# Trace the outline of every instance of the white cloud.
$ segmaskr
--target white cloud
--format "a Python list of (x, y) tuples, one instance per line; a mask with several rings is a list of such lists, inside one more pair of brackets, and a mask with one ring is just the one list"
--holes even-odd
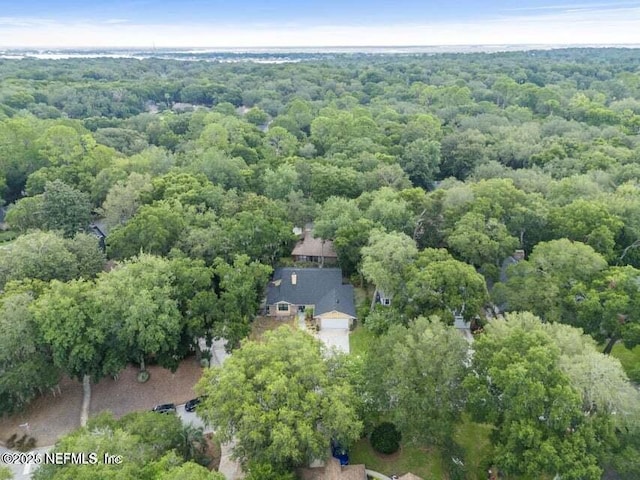
[(278, 47), (293, 46), (376, 46), (504, 44), (633, 44), (640, 43), (640, 5), (621, 8), (581, 8), (550, 13), (530, 15), (503, 16), (481, 21), (430, 23), (416, 23), (408, 25), (364, 25), (345, 26), (288, 24), (283, 26), (259, 24), (219, 25), (214, 23), (187, 25), (173, 23), (150, 25), (127, 22), (122, 19), (114, 19), (103, 22), (56, 22), (40, 19), (0, 18), (0, 47), (129, 47), (245, 47), (268, 46)]
[(516, 7), (503, 9), (503, 11), (563, 11), (590, 10), (614, 9), (618, 7), (633, 7), (640, 6), (640, 1), (620, 1), (618, 2), (594, 3), (578, 3), (574, 4), (566, 3), (550, 5), (523, 7)]

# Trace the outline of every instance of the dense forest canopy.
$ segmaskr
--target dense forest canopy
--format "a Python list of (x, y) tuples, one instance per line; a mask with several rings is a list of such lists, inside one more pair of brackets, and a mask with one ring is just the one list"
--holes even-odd
[[(360, 304), (357, 315), (382, 346), (362, 365), (350, 365), (338, 380), (365, 399), (368, 392), (380, 392), (378, 404), (357, 404), (355, 425), (368, 427), (376, 415), (391, 415), (408, 437), (450, 448), (452, 426), (461, 421), (463, 409), (495, 427), (495, 459), (507, 473), (525, 476), (538, 472), (570, 478), (597, 478), (605, 466), (630, 479), (640, 476), (638, 424), (624, 419), (637, 412), (626, 375), (640, 382), (640, 367), (605, 357), (616, 345), (631, 349), (640, 344), (640, 51), (610, 48), (463, 54), (299, 54), (292, 63), (215, 62), (156, 59), (0, 59), (0, 205), (6, 213), (0, 239), (0, 409), (16, 412), (64, 375), (79, 379), (116, 375), (129, 361), (144, 367), (150, 361), (175, 370), (180, 359), (199, 349), (199, 339), (226, 338), (229, 350), (239, 348), (248, 334), (273, 268), (289, 264), (295, 229), (313, 221), (315, 236), (333, 241), (343, 273), (353, 283), (394, 299), (389, 309)], [(481, 331), (490, 317), (507, 312), (507, 319), (491, 322), (480, 336), (474, 365), (466, 365), (466, 345), (447, 327), (460, 317)], [(448, 382), (448, 406), (424, 411), (430, 427), (417, 430), (411, 419), (432, 388), (426, 377)], [(535, 408), (565, 407), (556, 423), (536, 421), (540, 413), (513, 406), (537, 393)], [(601, 390), (594, 392), (584, 385), (585, 371), (600, 361)], [(453, 360), (440, 368), (422, 369), (443, 347), (445, 337)], [(385, 351), (400, 351), (416, 368), (397, 379), (403, 363)], [(417, 384), (425, 395), (388, 395), (388, 391)], [(513, 363), (513, 377), (495, 375), (507, 358)], [(626, 397), (609, 399), (603, 385), (615, 385)], [(278, 465), (292, 466), (301, 457), (294, 452)], [(566, 350), (584, 341), (584, 353)], [(518, 437), (525, 429), (532, 436), (529, 444)], [(259, 448), (253, 460), (269, 463)], [(91, 233), (107, 234), (103, 246)], [(537, 448), (554, 454), (529, 456)], [(522, 430), (507, 419), (521, 419)]]

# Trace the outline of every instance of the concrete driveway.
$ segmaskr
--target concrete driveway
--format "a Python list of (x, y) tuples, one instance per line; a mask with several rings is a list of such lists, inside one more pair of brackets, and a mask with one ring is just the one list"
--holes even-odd
[(350, 352), (349, 339), (349, 329), (321, 329), (317, 334), (318, 337), (329, 349), (336, 348), (340, 351), (348, 354)]

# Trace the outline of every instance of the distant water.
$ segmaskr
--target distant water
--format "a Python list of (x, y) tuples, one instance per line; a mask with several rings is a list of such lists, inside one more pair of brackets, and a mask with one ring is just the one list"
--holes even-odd
[(122, 58), (143, 59), (152, 58), (191, 61), (205, 61), (231, 63), (242, 62), (265, 63), (290, 63), (323, 58), (334, 55), (345, 56), (380, 55), (412, 55), (446, 53), (467, 53), (482, 52), (486, 53), (516, 51), (545, 50), (564, 48), (640, 48), (640, 44), (608, 45), (541, 45), (469, 45), (435, 46), (377, 47), (341, 47), (233, 48), (202, 48), (180, 49), (164, 48), (160, 49), (150, 48), (91, 49), (87, 48), (67, 49), (0, 49), (0, 58), (9, 59), (31, 58), (53, 60), (92, 58)]

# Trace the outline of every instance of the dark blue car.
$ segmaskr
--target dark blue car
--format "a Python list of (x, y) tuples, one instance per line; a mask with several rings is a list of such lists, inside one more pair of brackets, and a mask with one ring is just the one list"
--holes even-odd
[(349, 465), (349, 456), (348, 451), (337, 442), (332, 440), (331, 445), (332, 456), (339, 460), (341, 466)]

